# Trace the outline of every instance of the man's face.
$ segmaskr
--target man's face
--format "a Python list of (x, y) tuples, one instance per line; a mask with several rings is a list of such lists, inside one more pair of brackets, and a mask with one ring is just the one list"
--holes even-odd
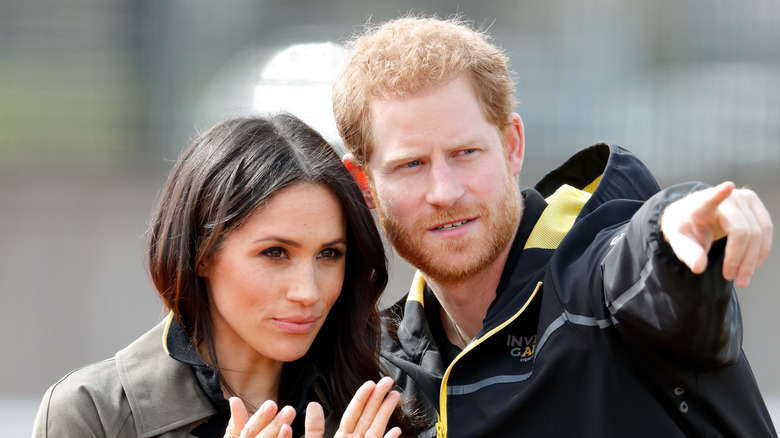
[(398, 254), (432, 280), (451, 283), (463, 280), (491, 265), (509, 246), (516, 230), (522, 210), (521, 198), (515, 176), (521, 170), (523, 149), (522, 126), (519, 118), (514, 114), (511, 126), (500, 130), (485, 119), (471, 84), (464, 75), (449, 84), (399, 99), (372, 100), (369, 106), (375, 143), (372, 154), (367, 164), (372, 195), (384, 231)]

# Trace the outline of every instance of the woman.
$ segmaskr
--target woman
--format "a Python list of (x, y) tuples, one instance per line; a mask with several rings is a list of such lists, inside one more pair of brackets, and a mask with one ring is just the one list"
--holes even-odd
[[(268, 436), (315, 435), (319, 432), (362, 435), (369, 426), (382, 431), (399, 398), (388, 378), (381, 379), (377, 354), (380, 326), (376, 303), (387, 281), (386, 262), (380, 237), (360, 192), (336, 154), (317, 132), (290, 114), (262, 118), (241, 118), (220, 123), (197, 138), (182, 154), (171, 171), (151, 220), (145, 249), (151, 277), (169, 313), (168, 319), (110, 359), (76, 370), (48, 389), (36, 418), (33, 436), (224, 436), (232, 404), (237, 413), (227, 435), (253, 436), (259, 431)], [(397, 436), (401, 431), (394, 427), (387, 436)], [(247, 415), (257, 411), (244, 429)]]

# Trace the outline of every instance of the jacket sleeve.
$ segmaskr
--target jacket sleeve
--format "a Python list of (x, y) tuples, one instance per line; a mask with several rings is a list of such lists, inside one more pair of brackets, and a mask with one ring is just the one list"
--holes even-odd
[(113, 359), (84, 367), (69, 374), (48, 389), (43, 398), (34, 423), (32, 436), (36, 438), (51, 437), (112, 437), (135, 436), (135, 429), (131, 412), (115, 372), (111, 375), (114, 364)]
[(661, 233), (659, 220), (666, 206), (692, 192), (706, 188), (705, 184), (687, 183), (671, 187), (650, 198), (610, 242), (611, 247), (602, 262), (604, 294), (608, 310), (617, 323), (616, 327), (629, 342), (640, 349), (666, 352), (670, 360), (684, 360), (695, 366), (707, 367), (731, 364), (737, 361), (741, 352), (742, 326), (738, 302), (732, 283), (721, 276), (725, 239), (717, 242), (710, 251), (707, 270), (701, 275), (694, 274), (675, 255)]

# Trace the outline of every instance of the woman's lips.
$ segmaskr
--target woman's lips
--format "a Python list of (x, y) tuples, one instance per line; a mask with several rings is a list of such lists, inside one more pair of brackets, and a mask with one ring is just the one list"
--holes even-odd
[(272, 321), (283, 331), (292, 334), (305, 334), (309, 332), (314, 328), (319, 317), (315, 316), (291, 316), (293, 317), (276, 318)]

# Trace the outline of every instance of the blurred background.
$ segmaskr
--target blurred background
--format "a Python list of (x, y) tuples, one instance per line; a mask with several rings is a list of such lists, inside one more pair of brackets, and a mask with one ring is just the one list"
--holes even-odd
[[(330, 82), (339, 68), (343, 40), (368, 21), (377, 22), (408, 12), (448, 16), (457, 12), (488, 30), (509, 54), (517, 80), (518, 111), (526, 123), (527, 151), (521, 182), (529, 186), (576, 150), (601, 140), (617, 143), (640, 155), (664, 186), (693, 178), (714, 184), (728, 178), (759, 192), (777, 223), (780, 211), (780, 3), (774, 0), (707, 0), (631, 2), (616, 0), (387, 1), (371, 0), (146, 0), (1, 0), (0, 5), (0, 334), (0, 431), (3, 436), (28, 436), (42, 393), (65, 373), (86, 363), (110, 357), (161, 319), (164, 313), (143, 267), (142, 241), (151, 209), (178, 152), (200, 131), (225, 118), (279, 109), (294, 111), (338, 144), (330, 108)], [(744, 321), (744, 347), (765, 398), (780, 423), (780, 354), (778, 350), (780, 259), (777, 247), (748, 290), (739, 291)], [(391, 254), (393, 276), (384, 303), (391, 303), (406, 290), (412, 271)]]

